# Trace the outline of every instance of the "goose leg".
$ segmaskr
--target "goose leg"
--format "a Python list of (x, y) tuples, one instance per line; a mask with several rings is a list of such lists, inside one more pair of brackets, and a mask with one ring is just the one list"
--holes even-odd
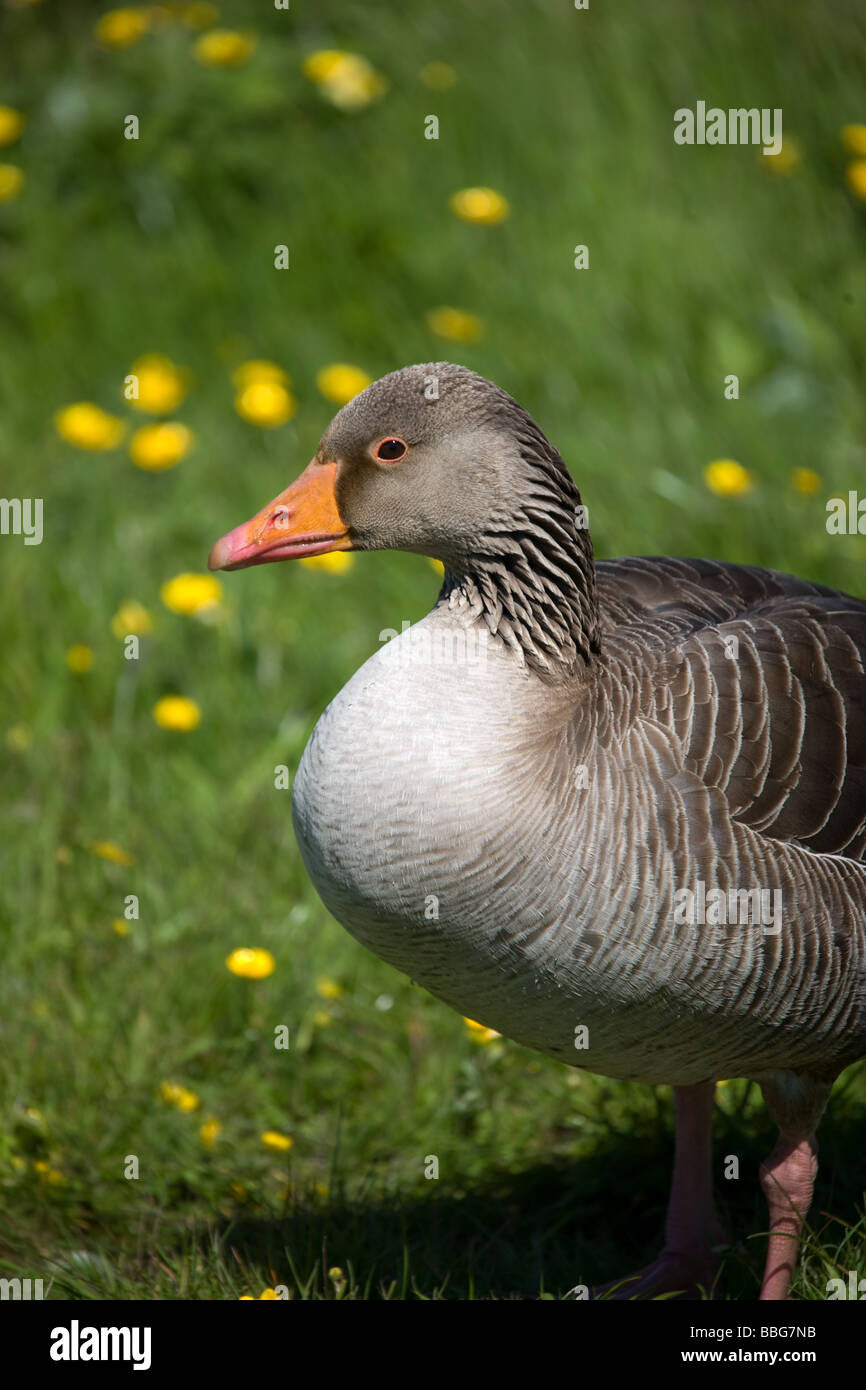
[(761, 1080), (766, 1107), (780, 1128), (780, 1137), (772, 1152), (760, 1167), (760, 1181), (769, 1209), (769, 1242), (760, 1297), (761, 1301), (783, 1301), (788, 1298), (798, 1255), (802, 1229), (811, 1204), (817, 1168), (817, 1148), (814, 1132), (831, 1089), (829, 1084), (791, 1073), (779, 1072)]
[(593, 1297), (608, 1292), (615, 1299), (641, 1299), (676, 1293), (694, 1297), (701, 1287), (710, 1291), (718, 1264), (712, 1248), (725, 1241), (726, 1237), (715, 1210), (712, 1194), (711, 1156), (711, 1130), (715, 1083), (674, 1087), (675, 1109), (675, 1151), (672, 1183), (666, 1222), (664, 1250), (655, 1261), (634, 1275), (593, 1290)]

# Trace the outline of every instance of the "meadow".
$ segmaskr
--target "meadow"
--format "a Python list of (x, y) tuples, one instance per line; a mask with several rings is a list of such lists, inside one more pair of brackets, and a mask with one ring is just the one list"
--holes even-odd
[[(561, 1298), (571, 1286), (624, 1276), (655, 1254), (663, 1224), (672, 1140), (672, 1094), (570, 1071), (466, 1022), (364, 951), (330, 918), (305, 877), (275, 767), (293, 772), (320, 711), (390, 629), (423, 616), (439, 592), (433, 565), (418, 555), (362, 554), (347, 565), (281, 565), (205, 579), (209, 546), (286, 486), (306, 464), (337, 405), (363, 382), (412, 361), (460, 360), (513, 392), (558, 447), (579, 482), (598, 556), (671, 553), (757, 563), (865, 594), (866, 535), (827, 533), (827, 499), (866, 489), (866, 15), (848, 0), (593, 5), (586, 12), (549, 0), (273, 7), (250, 0), (137, 7), (113, 14), (85, 0), (7, 0), (0, 13), (0, 494), (44, 500), (43, 543), (2, 534), (0, 1006), (0, 1274), (45, 1278), (53, 1298), (239, 1299), (286, 1288), (292, 1298)], [(795, 1298), (824, 1299), (827, 1278), (866, 1273), (866, 1065), (839, 1078), (820, 1132), (822, 1166)], [(755, 1086), (734, 1077), (719, 1087), (714, 1137), (719, 1205), (730, 1232), (721, 1296), (753, 1298), (762, 1267), (765, 1207), (755, 1175), (775, 1136)], [(675, 144), (673, 111), (697, 103), (784, 110), (783, 150)], [(740, 1181), (722, 1178), (728, 1154), (740, 1157)]]

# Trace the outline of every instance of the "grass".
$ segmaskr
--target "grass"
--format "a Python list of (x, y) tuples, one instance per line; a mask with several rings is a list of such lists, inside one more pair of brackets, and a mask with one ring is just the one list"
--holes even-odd
[[(100, 6), (51, 1), (1, 16), (0, 99), (28, 117), (21, 143), (1, 153), (26, 171), (21, 195), (0, 207), (0, 271), (7, 326), (0, 344), (2, 491), (45, 499), (45, 543), (4, 536), (0, 737), (5, 737), (0, 1205), (3, 1273), (53, 1279), (51, 1297), (226, 1299), (284, 1284), (295, 1298), (561, 1296), (575, 1284), (618, 1277), (650, 1258), (660, 1239), (670, 1164), (671, 1094), (571, 1072), (507, 1042), (473, 1043), (461, 1019), (361, 950), (326, 913), (306, 879), (291, 832), (288, 793), (273, 788), (274, 765), (295, 766), (320, 710), (378, 643), (379, 631), (422, 616), (437, 594), (430, 565), (412, 555), (365, 555), (342, 577), (284, 565), (227, 578), (215, 623), (168, 612), (158, 590), (175, 573), (203, 570), (211, 542), (286, 486), (310, 456), (332, 410), (314, 386), (322, 365), (346, 360), (376, 376), (407, 362), (455, 357), (498, 381), (528, 406), (567, 459), (584, 494), (597, 553), (694, 553), (765, 564), (861, 593), (865, 539), (826, 534), (825, 499), (865, 484), (866, 206), (845, 189), (841, 125), (866, 119), (862, 89), (866, 23), (849, 5), (627, 3), (580, 12), (539, 0), (506, 11), (492, 0), (422, 8), (332, 4), (328, 16), (228, 2), (221, 22), (259, 32), (257, 51), (237, 69), (197, 65), (190, 32), (174, 22), (120, 52), (101, 49), (91, 31)], [(819, 1300), (836, 1272), (865, 1271), (866, 1075), (861, 1065), (841, 1077), (821, 1130), (822, 1166), (796, 1296)], [(123, 448), (104, 454), (72, 449), (52, 429), (55, 410), (88, 399), (139, 425), (122, 399), (122, 380), (141, 352), (165, 352), (193, 374), (180, 415), (198, 442), (181, 466), (157, 475), (135, 469)], [(720, 1090), (714, 1142), (720, 1203), (735, 1242), (724, 1259), (727, 1296), (753, 1298), (761, 1267), (764, 1209), (755, 1174), (774, 1137), (754, 1087), (736, 1080)], [(697, 102), (779, 108), (802, 159), (783, 177), (755, 149), (674, 146), (673, 110)], [(332, 108), (301, 71), (306, 54), (327, 46), (361, 52), (391, 83), (383, 99), (351, 114)], [(232, 409), (231, 367), (247, 357), (275, 359), (292, 374), (299, 410), (273, 432), (246, 424)], [(468, 226), (448, 212), (450, 194), (475, 183), (500, 189), (513, 210), (501, 227)], [(125, 661), (110, 619), (128, 597), (144, 603), (156, 622), (138, 661)], [(443, 303), (480, 315), (487, 332), (478, 344), (442, 343), (424, 317)], [(150, 714), (158, 697), (176, 691), (199, 702), (202, 726), (187, 735), (160, 730)], [(725, 456), (742, 461), (755, 482), (747, 496), (720, 500), (704, 486), (704, 465)], [(238, 945), (270, 949), (277, 969), (259, 983), (234, 978), (223, 962)], [(453, 65), (456, 85), (434, 93), (417, 76), (432, 59)], [(184, 1114), (158, 1097), (164, 1080), (193, 1089), (200, 1105)], [(93, 669), (77, 676), (65, 664), (70, 644), (92, 647)], [(821, 490), (808, 497), (790, 486), (792, 468), (815, 469)], [(111, 929), (131, 893), (141, 908), (126, 937)], [(105, 839), (135, 859), (113, 864), (87, 848)], [(285, 1157), (260, 1142), (270, 1128), (293, 1136)], [(223, 1126), (212, 1149), (198, 1135), (208, 1116)], [(290, 246), (291, 270), (273, 269), (275, 245)], [(590, 270), (572, 268), (577, 243), (590, 246)], [(440, 140), (422, 138), (428, 113), (440, 115)], [(127, 114), (139, 115), (139, 141), (121, 138)], [(739, 401), (722, 394), (727, 373), (740, 375)], [(740, 1158), (739, 1181), (721, 1177), (729, 1154)], [(316, 991), (321, 976), (341, 986), (336, 999)], [(273, 1047), (276, 1027), (289, 1028), (289, 1050)], [(424, 1178), (427, 1155), (439, 1158), (439, 1180)]]

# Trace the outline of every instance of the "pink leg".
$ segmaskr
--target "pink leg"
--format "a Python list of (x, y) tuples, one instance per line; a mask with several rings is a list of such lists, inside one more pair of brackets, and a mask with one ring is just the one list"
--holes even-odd
[(813, 1137), (798, 1139), (783, 1137), (779, 1139), (770, 1157), (760, 1167), (760, 1181), (769, 1206), (769, 1242), (760, 1299), (764, 1301), (787, 1300), (797, 1259), (802, 1228), (811, 1203), (817, 1167), (817, 1146)]
[(675, 1153), (671, 1191), (666, 1222), (665, 1246), (657, 1260), (633, 1276), (593, 1290), (593, 1296), (616, 1290), (611, 1296), (618, 1299), (651, 1298), (667, 1292), (694, 1296), (701, 1286), (709, 1292), (714, 1279), (717, 1261), (712, 1248), (726, 1240), (713, 1203), (711, 1169), (711, 1130), (715, 1083), (702, 1083), (697, 1085), (675, 1087)]

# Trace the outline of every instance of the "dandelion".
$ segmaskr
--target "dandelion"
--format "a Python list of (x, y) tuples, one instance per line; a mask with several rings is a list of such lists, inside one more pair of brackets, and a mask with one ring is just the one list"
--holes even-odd
[(104, 451), (116, 448), (122, 439), (125, 432), (124, 422), (104, 411), (98, 406), (90, 402), (77, 402), (56, 412), (54, 418), (55, 428), (62, 438), (76, 447), (94, 451)]
[(350, 569), (354, 563), (354, 557), (350, 552), (340, 551), (335, 551), (329, 553), (301, 558), (300, 563), (307, 568), (338, 574), (344, 573)]
[(127, 920), (123, 918), (114, 918), (112, 922), (112, 928), (117, 935), (121, 937), (129, 936), (131, 929)]
[(132, 365), (129, 375), (136, 379), (133, 385), (135, 393), (127, 399), (132, 408), (142, 412), (157, 415), (166, 415), (174, 412), (186, 397), (189, 387), (189, 373), (179, 367), (166, 355), (157, 353), (143, 354)]
[(130, 456), (137, 467), (147, 471), (163, 471), (177, 465), (192, 449), (194, 441), (193, 432), (183, 424), (172, 422), (146, 425), (137, 430), (130, 441)]
[(281, 426), (295, 414), (297, 402), (281, 381), (257, 379), (251, 381), (238, 392), (235, 398), (235, 408), (239, 415), (249, 423), (266, 428), (273, 428)]
[(464, 1022), (468, 1028), (471, 1041), (478, 1043), (485, 1044), (501, 1037), (499, 1033), (494, 1030), (468, 1018), (464, 1018)]
[(246, 61), (255, 50), (258, 41), (253, 34), (223, 29), (215, 29), (201, 36), (196, 42), (193, 50), (196, 60), (204, 65), (217, 67), (236, 66)]
[(153, 708), (153, 718), (161, 728), (177, 732), (187, 732), (195, 730), (201, 722), (201, 710), (196, 702), (186, 697), (174, 695), (161, 698)]
[(273, 956), (268, 950), (261, 948), (236, 948), (226, 959), (226, 966), (234, 974), (240, 977), (250, 979), (262, 979), (269, 976), (274, 972), (276, 964)]
[(221, 1123), (215, 1117), (208, 1117), (201, 1126), (199, 1131), (200, 1139), (204, 1147), (209, 1149), (213, 1147), (218, 1136), (222, 1129)]
[(261, 1140), (267, 1149), (276, 1152), (286, 1152), (292, 1147), (294, 1142), (292, 1138), (279, 1132), (270, 1130), (261, 1133)]
[(0, 147), (15, 143), (19, 138), (24, 126), (24, 116), (17, 110), (8, 106), (0, 105)]
[(343, 996), (345, 992), (344, 988), (340, 984), (329, 977), (320, 975), (316, 980), (316, 990), (319, 996), (327, 1000), (336, 1000)]
[(17, 197), (23, 185), (24, 178), (23, 171), (15, 165), (0, 163), (0, 202), (10, 201)]
[(132, 45), (147, 33), (149, 26), (149, 17), (146, 9), (139, 7), (129, 7), (109, 11), (98, 20), (94, 32), (101, 43), (107, 47), (122, 48)]
[(136, 600), (125, 600), (111, 620), (111, 632), (119, 641), (130, 635), (144, 636), (153, 631), (153, 620), (147, 609)]
[(221, 602), (223, 595), (223, 589), (219, 580), (213, 575), (201, 573), (180, 573), (161, 586), (160, 596), (163, 603), (170, 611), (183, 615), (192, 616)]
[(135, 861), (133, 855), (112, 841), (104, 840), (90, 843), (87, 847), (89, 852), (110, 862), (127, 867), (131, 866)]
[(856, 159), (847, 166), (845, 177), (849, 188), (856, 197), (862, 200), (866, 200), (866, 159)]
[(434, 61), (421, 68), (419, 76), (422, 83), (433, 91), (444, 91), (454, 85), (457, 79), (457, 75), (453, 67), (444, 62)]
[(259, 1297), (259, 1301), (263, 1300), (268, 1301), (278, 1300), (278, 1295), (274, 1289), (268, 1288), (261, 1293)]
[(5, 736), (6, 747), (14, 751), (25, 751), (32, 745), (32, 729), (27, 724), (18, 723), (9, 727)]
[(844, 125), (840, 133), (843, 146), (850, 152), (857, 155), (866, 156), (866, 124), (855, 124)]
[(752, 490), (753, 484), (750, 474), (740, 463), (729, 459), (721, 459), (709, 463), (704, 470), (705, 482), (710, 491), (720, 497), (732, 497), (741, 496)]
[(320, 50), (306, 58), (303, 68), (305, 75), (317, 85), (325, 98), (341, 110), (352, 111), (361, 109), (381, 97), (387, 89), (388, 84), (384, 77), (362, 56), (339, 50)]
[(814, 495), (819, 492), (822, 485), (820, 475), (812, 469), (804, 467), (796, 467), (791, 470), (790, 481), (794, 490), (804, 495)]
[(480, 225), (496, 225), (506, 220), (510, 214), (510, 206), (506, 198), (494, 189), (486, 187), (471, 187), (460, 190), (451, 196), (450, 205), (452, 212), (463, 220)]
[(59, 1186), (65, 1184), (66, 1180), (65, 1175), (59, 1170), (51, 1166), (44, 1160), (36, 1160), (33, 1165), (34, 1169), (38, 1174), (41, 1181), (51, 1186)]
[(281, 384), (286, 387), (291, 386), (291, 380), (287, 372), (277, 364), (267, 360), (259, 359), (253, 359), (242, 363), (232, 372), (232, 381), (238, 391), (245, 387), (260, 382)]
[(790, 174), (802, 163), (802, 153), (798, 142), (790, 136), (784, 136), (779, 151), (775, 154), (766, 154), (762, 153), (758, 156), (763, 167), (770, 173), (783, 176)]
[(68, 668), (76, 674), (82, 674), (87, 672), (92, 668), (94, 660), (93, 650), (89, 646), (82, 644), (74, 644), (67, 649), (66, 660)]
[(430, 311), (427, 315), (427, 324), (433, 333), (446, 340), (463, 343), (475, 342), (483, 336), (484, 329), (482, 321), (474, 314), (450, 307), (443, 307)]
[(336, 363), (323, 368), (317, 373), (316, 380), (317, 388), (324, 397), (333, 403), (342, 406), (352, 399), (372, 383), (372, 378), (360, 368), (345, 363)]
[(200, 1101), (195, 1092), (179, 1084), (172, 1082), (162, 1082), (159, 1091), (160, 1098), (168, 1104), (173, 1106), (183, 1112), (188, 1113), (198, 1108)]

